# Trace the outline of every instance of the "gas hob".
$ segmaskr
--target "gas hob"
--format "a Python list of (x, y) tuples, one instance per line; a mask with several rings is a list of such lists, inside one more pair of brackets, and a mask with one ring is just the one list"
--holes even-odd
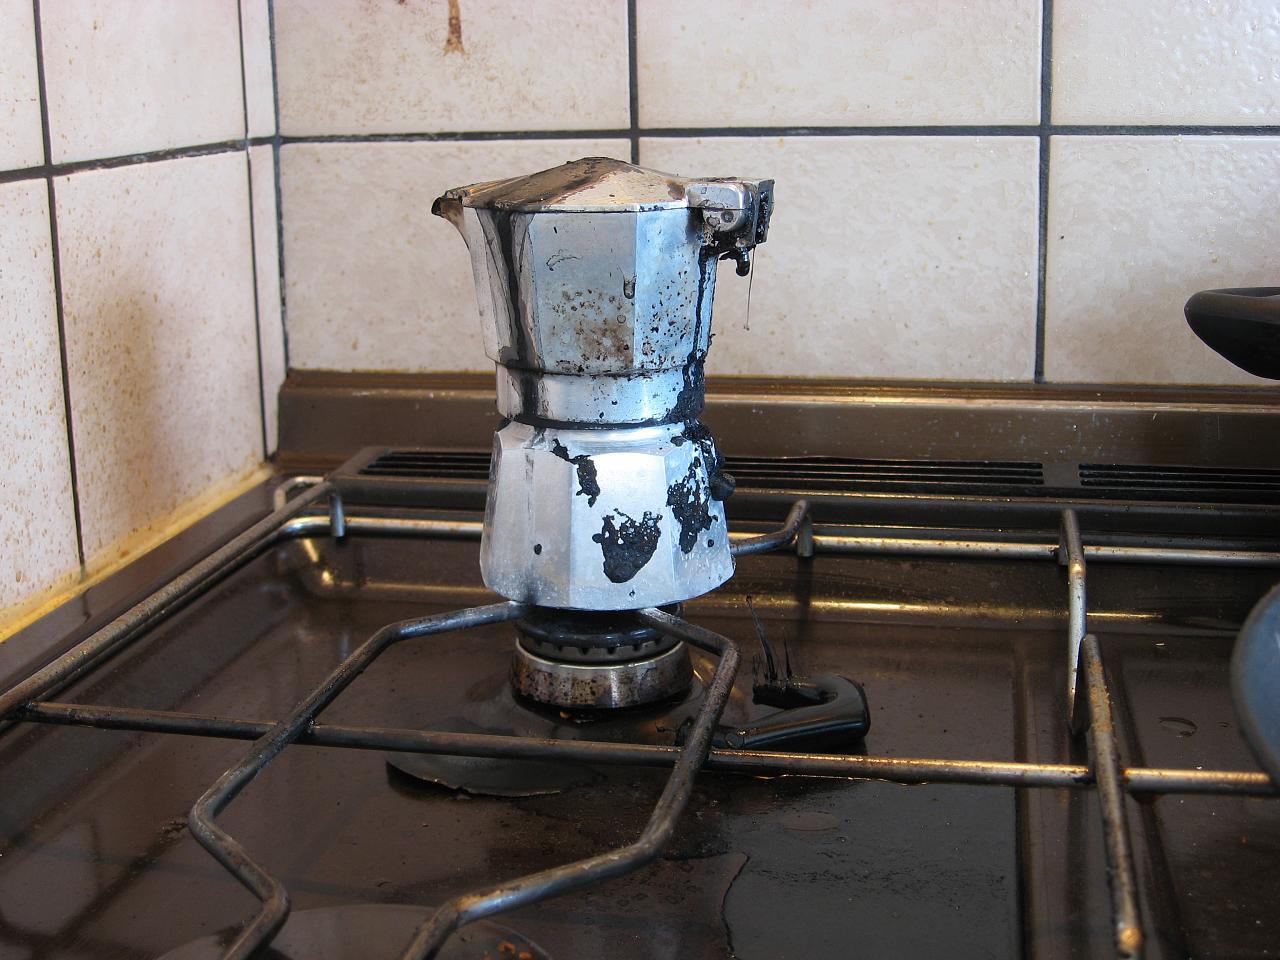
[[(1235, 629), (1276, 577), (1276, 508), (1267, 492), (1121, 500), (1106, 486), (1088, 497), (979, 495), (960, 461), (819, 465), (757, 458), (728, 508), (738, 571), (724, 586), (673, 611), (645, 615), (692, 647), (693, 685), (677, 700), (617, 711), (559, 711), (521, 699), (509, 683), (517, 612), (482, 587), (475, 557), (481, 522), (463, 454), (374, 450), (323, 479), (288, 482), (273, 512), (152, 594), (84, 627), (60, 660), (15, 674), (4, 696), (0, 957), (219, 958), (257, 930), (268, 956), (410, 957), (436, 923), (453, 929), (437, 956), (544, 957), (1078, 956), (1261, 957), (1276, 951), (1280, 806), (1238, 730), (1226, 676)], [(788, 678), (845, 677), (865, 689), (870, 725), (863, 739), (828, 750), (805, 738), (764, 746), (732, 736), (778, 718), (778, 705), (757, 701), (769, 657)], [(1079, 646), (1078, 697), (1070, 699), (1072, 651)], [(1016, 486), (1018, 470), (1005, 464), (998, 481)]]

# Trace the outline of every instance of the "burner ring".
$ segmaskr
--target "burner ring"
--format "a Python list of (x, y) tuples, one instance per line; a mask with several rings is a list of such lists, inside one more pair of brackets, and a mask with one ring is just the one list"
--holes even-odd
[[(569, 663), (607, 665), (653, 658), (674, 648), (679, 641), (645, 624), (632, 611), (577, 611), (534, 607), (516, 621), (521, 646), (529, 653), (549, 661)], [(678, 615), (678, 606), (672, 606), (666, 610)]]
[(522, 640), (516, 640), (511, 670), (512, 685), (517, 693), (537, 702), (563, 708), (615, 708), (644, 705), (667, 699), (687, 690), (692, 680), (692, 668), (687, 646), (678, 641), (668, 649), (652, 656), (618, 662), (594, 663), (576, 663), (542, 657), (525, 648)]
[(604, 665), (623, 663), (652, 658), (673, 648), (679, 641), (674, 638), (660, 637), (626, 645), (607, 646), (563, 644), (522, 635), (519, 640), (521, 648), (538, 657), (556, 662)]

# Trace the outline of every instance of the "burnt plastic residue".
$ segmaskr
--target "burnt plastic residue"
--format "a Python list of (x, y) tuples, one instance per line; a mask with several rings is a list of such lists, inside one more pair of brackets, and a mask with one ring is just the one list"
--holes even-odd
[(592, 536), (592, 540), (601, 545), (604, 573), (612, 583), (623, 583), (629, 581), (644, 567), (654, 554), (661, 534), (659, 527), (660, 515), (645, 511), (641, 519), (637, 520), (618, 510), (614, 510), (621, 522), (615, 526), (613, 517), (605, 515), (600, 533)]
[[(553, 761), (453, 756), (440, 754), (394, 753), (387, 757), (387, 766), (397, 777), (406, 778), (416, 786), (436, 786), (477, 796), (520, 798), (561, 794), (576, 787), (592, 784), (598, 778), (590, 768), (577, 764)], [(512, 729), (483, 727), (461, 717), (452, 717), (433, 725), (432, 729), (444, 732), (488, 734), (510, 736), (519, 734)]]
[(705, 351), (695, 349), (686, 360), (682, 368), (683, 384), (672, 406), (664, 419), (668, 422), (694, 422), (702, 410), (705, 400)]
[(704, 248), (699, 255), (699, 272), (695, 306), (695, 320), (691, 350), (682, 368), (683, 385), (666, 417), (667, 422), (695, 422), (704, 405), (705, 387), (705, 370), (706, 350), (699, 348), (702, 342), (704, 325), (703, 311), (708, 279), (714, 275), (716, 261), (714, 251)]
[(697, 444), (702, 455), (709, 481), (710, 498), (716, 501), (723, 501), (729, 499), (736, 487), (736, 482), (733, 476), (724, 471), (724, 459), (715, 446), (712, 436), (707, 428), (698, 419), (685, 422), (683, 432), (672, 437), (670, 442), (676, 446), (681, 446), (686, 442), (693, 442)]
[(680, 527), (679, 542), (682, 552), (689, 554), (698, 542), (700, 533), (711, 528), (714, 518), (709, 511), (710, 494), (701, 472), (702, 460), (694, 458), (685, 477), (669, 486), (666, 501)]
[(583, 454), (571, 457), (566, 447), (557, 440), (552, 445), (551, 452), (556, 456), (565, 461), (574, 465), (576, 469), (579, 487), (577, 494), (588, 497), (588, 506), (593, 507), (601, 492), (598, 480), (597, 469), (594, 463), (588, 455)]
[[(480, 219), (492, 275), (503, 279), (508, 298), (505, 310), (509, 333), (509, 345), (500, 350), (499, 362), (509, 368), (528, 367), (534, 353), (524, 323), (525, 316), (529, 313), (518, 277), (527, 239), (528, 221), (518, 220), (510, 211), (494, 210), (490, 217)], [(523, 375), (517, 377), (522, 411), (534, 411), (538, 410), (538, 378)]]

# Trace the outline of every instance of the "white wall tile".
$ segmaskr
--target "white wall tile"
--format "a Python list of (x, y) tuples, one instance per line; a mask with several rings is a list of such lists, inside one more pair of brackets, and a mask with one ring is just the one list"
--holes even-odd
[(275, 116), (269, 11), (268, 6), (269, 0), (240, 0), (244, 57), (245, 91), (248, 120), (248, 135), (252, 137), (268, 136), (275, 132)]
[(262, 375), (268, 454), (276, 450), (278, 437), (278, 395), (286, 374), (285, 342), (281, 307), (273, 150), (270, 146), (257, 146), (249, 150), (252, 184), (253, 216)]
[(934, 0), (859, 0), (842, 3), (796, 3), (791, 0), (708, 0), (695, 4), (674, 0), (643, 0), (636, 6), (640, 122), (642, 126), (829, 125), (891, 125), (966, 123), (1032, 123), (1039, 119), (1040, 0), (971, 0), (963, 4), (939, 6)]
[(530, 173), (584, 156), (600, 155), (626, 159), (630, 146), (625, 140), (561, 141), (439, 142), (286, 145), (281, 152), (285, 243), (287, 326), (292, 368), (384, 370), (492, 370), (483, 350), (470, 261), (461, 238), (448, 222), (429, 213), (433, 200), (446, 189), (474, 182)]
[(0, 171), (38, 165), (44, 161), (33, 23), (33, 7), (30, 0), (0, 0)]
[(449, 7), (445, 2), (369, 3), (362, 0), (277, 0), (275, 7), (282, 133), (291, 135), (447, 131), (625, 128), (629, 121), (626, 7), (624, 0), (541, 0), (537, 3), (510, 3), (503, 0), (462, 0), (460, 6), (461, 45), (449, 43)]
[(208, 0), (178, 4), (168, 0), (44, 0), (41, 6), (42, 32), (53, 160), (59, 162), (128, 154), (242, 137), (244, 122), (237, 5), (235, 0)]
[(78, 173), (56, 181), (68, 366), (84, 544), (91, 565), (114, 560), (121, 540), (163, 523), (192, 499), (252, 468), (261, 458), (261, 432), (246, 169), (241, 152)]
[(1051, 149), (1046, 335), (1046, 376), (1056, 381), (1232, 384), (1267, 383), (1235, 368), (1198, 340), (1185, 323), (1182, 306), (1192, 293), (1207, 288), (1276, 285), (1280, 257), (1280, 138), (1055, 137)]
[(79, 570), (67, 442), (52, 271), (46, 184), (43, 180), (0, 185), (0, 322), (0, 480), (0, 609), (11, 607), (72, 579)]
[(1156, 5), (1124, 0), (1076, 0), (1054, 4), (1052, 115), (1056, 123), (1182, 124), (1275, 124), (1280, 118), (1280, 6), (1273, 0), (1230, 0), (1210, 3), (1205, 0), (1173, 0)]
[(1028, 379), (1033, 371), (1037, 251), (1037, 141), (1029, 138), (834, 137), (830, 138), (775, 138), (645, 139), (640, 149), (643, 164), (677, 174), (773, 177), (777, 198), (768, 241), (758, 249), (751, 286), (724, 263), (718, 275), (714, 327), (718, 333), (707, 365), (710, 373), (889, 378)]

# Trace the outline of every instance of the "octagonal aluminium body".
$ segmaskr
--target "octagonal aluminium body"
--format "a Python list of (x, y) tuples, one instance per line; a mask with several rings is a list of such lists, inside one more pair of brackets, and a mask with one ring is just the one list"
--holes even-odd
[(714, 291), (714, 271), (699, 265), (699, 243), (686, 209), (611, 213), (509, 213), (505, 211), (465, 209), (463, 216), (476, 274), (486, 280), (477, 286), (488, 354), (492, 359), (509, 367), (573, 375), (612, 375), (680, 367), (695, 349), (706, 350), (708, 329), (695, 329), (700, 295), (709, 303)]
[(751, 249), (765, 238), (771, 201), (770, 181), (686, 180), (605, 158), (590, 158), (522, 178), (463, 187), (445, 193), (432, 209), (455, 224), (470, 250), (487, 355), (499, 365), (499, 408), (506, 416), (567, 424), (653, 423), (696, 416), (702, 398), (681, 397), (691, 365), (700, 365), (708, 349), (717, 257), (733, 256), (746, 263)]
[(709, 444), (685, 439), (678, 425), (599, 430), (553, 430), (512, 422), (495, 435), (480, 565), (486, 586), (509, 599), (542, 606), (590, 610), (617, 610), (664, 605), (707, 593), (728, 579), (734, 571), (723, 504), (711, 498), (708, 471)]

